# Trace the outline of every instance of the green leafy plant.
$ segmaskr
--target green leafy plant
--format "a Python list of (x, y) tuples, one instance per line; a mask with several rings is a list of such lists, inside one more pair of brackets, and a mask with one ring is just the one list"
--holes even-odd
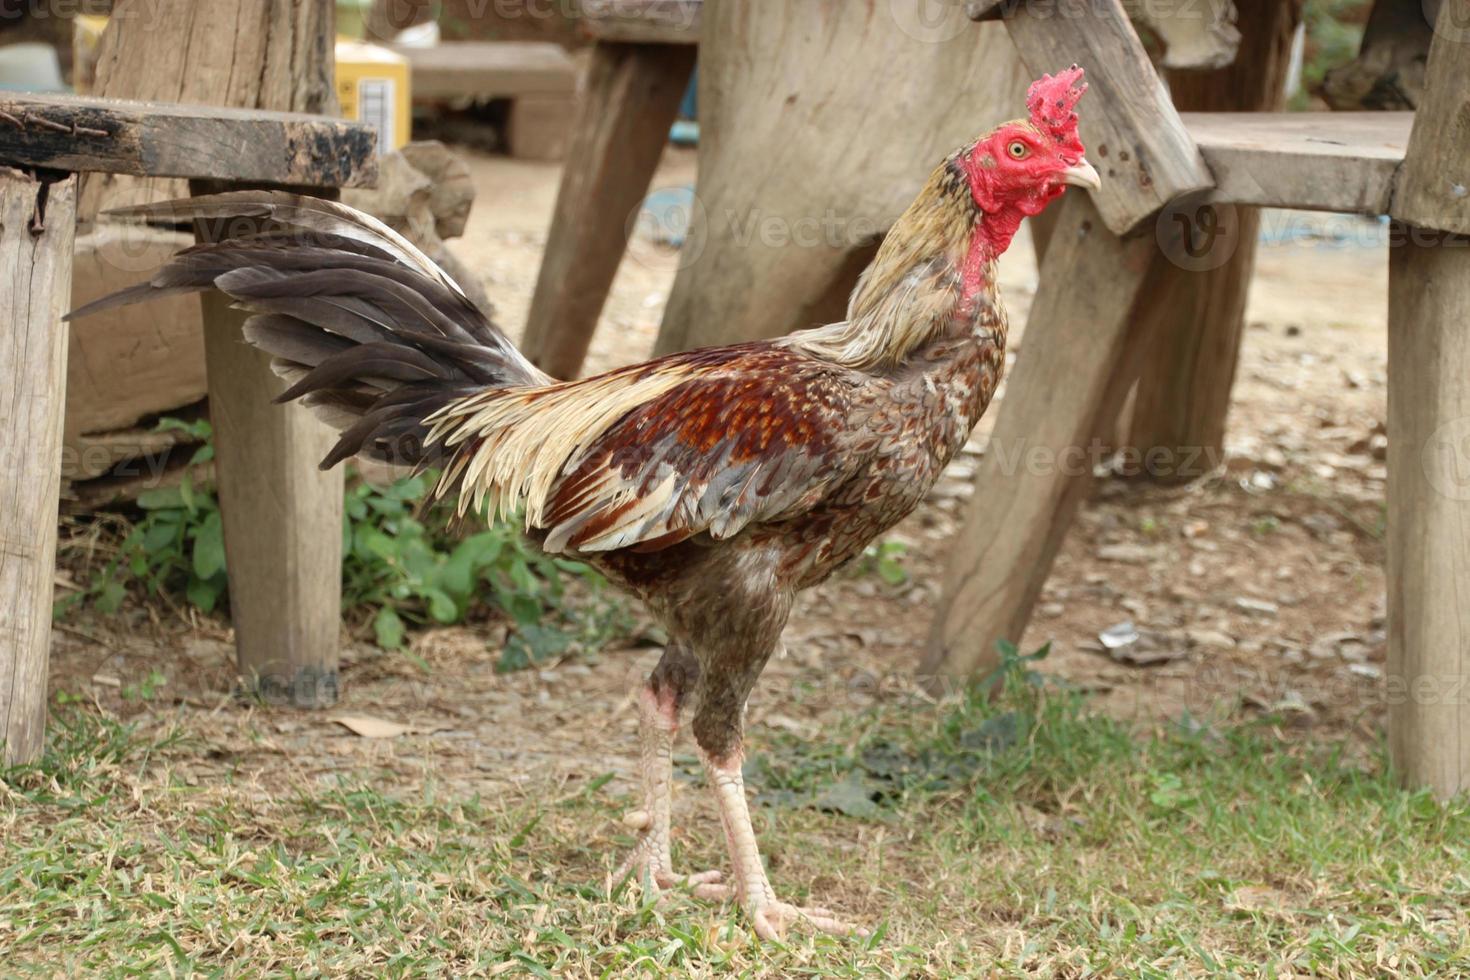
[(862, 574), (876, 574), (886, 584), (893, 587), (904, 585), (909, 581), (910, 575), (902, 563), (907, 554), (907, 546), (901, 542), (892, 540), (885, 540), (869, 544), (864, 551), (859, 568)]
[[(536, 664), (578, 649), (595, 649), (627, 625), (625, 614), (594, 570), (582, 563), (546, 556), (528, 545), (512, 525), (477, 522), (486, 529), (460, 537), (442, 530), (458, 523), (451, 503), (434, 504), (425, 513), (422, 503), (438, 474), (431, 471), (380, 488), (360, 481), (345, 491), (343, 531), (343, 612), (360, 617), (383, 649), (403, 649), (410, 626), (460, 623), (501, 613), (513, 624), (500, 664), (506, 671)], [(57, 616), (85, 603), (104, 614), (117, 613), (132, 588), (160, 597), (181, 594), (192, 606), (210, 614), (227, 599), (223, 524), (214, 493), (196, 486), (187, 474), (179, 486), (146, 491), (137, 498), (143, 516), (129, 527), (112, 555), (82, 590), (57, 603)], [(213, 458), (209, 423), (164, 419), (159, 430), (179, 430), (204, 443), (193, 454), (191, 466)], [(574, 602), (565, 586), (573, 578), (583, 584)]]

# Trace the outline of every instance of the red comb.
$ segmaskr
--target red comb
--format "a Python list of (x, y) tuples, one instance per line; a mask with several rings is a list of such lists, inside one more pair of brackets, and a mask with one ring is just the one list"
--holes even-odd
[(1081, 154), (1083, 149), (1077, 130), (1078, 117), (1074, 107), (1088, 88), (1082, 80), (1084, 70), (1075, 65), (1054, 75), (1044, 75), (1029, 87), (1027, 105), (1033, 125), (1043, 132), (1048, 133), (1065, 148)]

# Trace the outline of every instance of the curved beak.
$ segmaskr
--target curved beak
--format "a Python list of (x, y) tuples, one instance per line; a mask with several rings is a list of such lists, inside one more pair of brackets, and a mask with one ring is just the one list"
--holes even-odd
[(1061, 171), (1061, 179), (1064, 184), (1082, 187), (1095, 191), (1099, 190), (1101, 186), (1101, 178), (1097, 171), (1084, 157), (1076, 164)]

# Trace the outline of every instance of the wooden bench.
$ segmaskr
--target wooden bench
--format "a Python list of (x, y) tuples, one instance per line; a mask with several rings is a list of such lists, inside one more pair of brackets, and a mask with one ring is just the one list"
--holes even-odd
[[(1397, 222), (1389, 259), (1388, 533), (1387, 537), (1389, 734), (1395, 762), (1407, 779), (1446, 796), (1470, 788), (1470, 700), (1462, 695), (1470, 675), (1461, 581), (1470, 578), (1470, 496), (1463, 479), (1470, 413), (1470, 239), (1470, 132), (1455, 123), (1470, 112), (1470, 47), (1445, 34), (1436, 35), (1430, 52), (1425, 100), (1415, 114), (1174, 116), (1117, 0), (1097, 0), (1057, 18), (1047, 0), (1003, 4), (1011, 37), (1034, 73), (1071, 59), (1085, 63), (1095, 91), (1113, 94), (1084, 113), (1081, 133), (1106, 177), (1091, 198), (1073, 193), (1063, 200), (1026, 328), (1026, 341), (1000, 406), (990, 445), (1042, 447), (1059, 459), (1110, 428), (1165, 319), (1148, 310), (1157, 274), (1178, 274), (1177, 249), (1205, 228), (1190, 216), (1219, 218), (1218, 208), (1239, 204), (1390, 214)], [(1034, 467), (1013, 472), (991, 451), (978, 469), (968, 517), (950, 559), (924, 670), (965, 679), (994, 665), (998, 640), (1019, 641), (1066, 531), (1092, 481), (1091, 468)], [(1162, 170), (1140, 148), (1168, 146)], [(988, 16), (995, 5), (972, 3), (972, 13)], [(1186, 220), (1158, 220), (1166, 206)]]
[[(68, 331), (61, 317), (71, 305), (72, 255), (78, 199), (78, 171), (323, 189), (370, 184), (376, 179), (375, 132), (366, 126), (325, 116), (99, 99), (6, 95), (0, 98), (0, 342), (0, 587), (0, 740), (5, 764), (37, 759), (45, 736), (47, 662), (51, 628)], [(223, 331), (209, 347), (209, 382), (221, 463), (219, 474), (241, 673), (263, 693), (287, 696), (297, 703), (320, 704), (336, 696), (341, 478), (314, 488), (316, 448), (288, 431), (305, 416), (268, 403), (278, 383), (239, 358), (245, 352), (227, 304), (205, 300), (206, 331)], [(311, 508), (313, 499), (327, 503), (326, 521)], [(241, 466), (241, 452), (269, 458)], [(267, 412), (282, 424), (261, 422)]]
[(565, 154), (575, 116), (578, 69), (576, 61), (558, 44), (534, 42), (444, 42), (434, 47), (390, 46), (410, 62), (412, 96), (416, 103), (439, 103), (468, 99), (480, 101), (503, 99), (510, 100), (507, 140), (511, 155), (525, 159), (560, 160)]

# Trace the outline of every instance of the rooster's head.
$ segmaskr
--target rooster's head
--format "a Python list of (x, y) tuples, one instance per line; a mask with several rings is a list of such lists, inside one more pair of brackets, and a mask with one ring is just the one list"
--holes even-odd
[(1087, 87), (1082, 81), (1083, 70), (1075, 65), (1055, 75), (1045, 75), (1030, 86), (1027, 101), (1030, 118), (1004, 123), (960, 153), (957, 161), (962, 169), (977, 208), (991, 216), (1010, 211), (1026, 217), (1038, 214), (1070, 185), (1098, 190), (1101, 178), (1084, 156), (1084, 148), (1078, 134), (1075, 106)]

